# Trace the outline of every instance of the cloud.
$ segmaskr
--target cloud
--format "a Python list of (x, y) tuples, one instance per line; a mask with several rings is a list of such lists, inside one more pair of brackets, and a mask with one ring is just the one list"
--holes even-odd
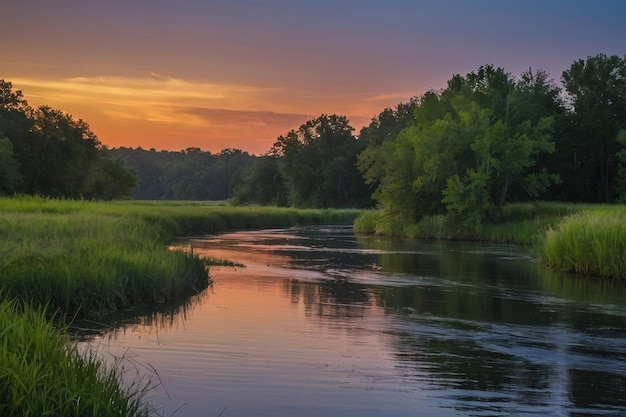
[(163, 76), (152, 72), (148, 77), (101, 76), (95, 77), (79, 77), (55, 79), (13, 78), (12, 83), (25, 91), (26, 96), (45, 97), (54, 97), (59, 101), (88, 103), (92, 105), (139, 107), (159, 107), (163, 109), (182, 106), (203, 106), (233, 109), (244, 108), (250, 110), (264, 100), (264, 96), (272, 93), (276, 89), (243, 85), (210, 83)]
[(106, 76), (47, 79), (17, 77), (10, 79), (16, 89), (21, 89), (29, 103), (34, 106), (45, 104), (69, 113), (88, 122), (103, 143), (113, 146), (127, 145), (156, 146), (178, 149), (184, 148), (180, 141), (194, 140), (193, 146), (212, 149), (225, 144), (254, 152), (265, 152), (277, 137), (324, 113), (348, 115), (351, 123), (358, 131), (362, 125), (367, 124), (375, 112), (367, 109), (376, 99), (364, 101), (367, 93), (327, 95), (319, 91), (303, 90), (295, 91), (241, 84), (222, 84), (164, 76), (157, 73), (151, 73), (143, 77)]
[(270, 111), (257, 111), (235, 110), (220, 109), (200, 108), (190, 108), (181, 110), (182, 113), (199, 117), (211, 124), (236, 124), (236, 125), (269, 127), (278, 126), (291, 126), (295, 129), (305, 122), (313, 117), (312, 115), (291, 113), (278, 113)]
[(395, 92), (393, 93), (382, 94), (378, 95), (365, 97), (363, 101), (374, 102), (384, 102), (397, 101), (397, 103), (408, 102), (410, 98), (416, 96), (415, 92)]

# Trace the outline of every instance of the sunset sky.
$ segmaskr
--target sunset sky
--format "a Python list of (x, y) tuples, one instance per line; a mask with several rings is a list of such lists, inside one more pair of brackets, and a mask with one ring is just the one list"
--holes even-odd
[(493, 64), (515, 75), (528, 68), (546, 70), (557, 83), (573, 61), (600, 53), (626, 55), (626, 0), (395, 0), (383, 1), (361, 0), (217, 0), (112, 0), (108, 1), (30, 0), (6, 0), (2, 2), (0, 26), (0, 77), (22, 91), (31, 106), (46, 104), (85, 120), (103, 143), (111, 147), (124, 146), (176, 150), (194, 146), (212, 152), (234, 147), (257, 155), (269, 150), (276, 137), (323, 113), (346, 115), (357, 130), (384, 109), (430, 90), (443, 88), (453, 73), (465, 74), (484, 64)]

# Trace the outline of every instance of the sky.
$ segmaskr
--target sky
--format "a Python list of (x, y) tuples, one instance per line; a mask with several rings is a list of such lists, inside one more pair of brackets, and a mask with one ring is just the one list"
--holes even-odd
[(402, 103), (431, 89), (442, 89), (453, 74), (466, 74), (488, 63), (517, 76), (524, 70), (546, 70), (559, 86), (562, 74), (574, 61), (601, 53), (626, 55), (626, 1), (622, 0), (288, 0), (54, 0), (2, 0), (0, 24), (0, 79), (12, 82), (14, 90), (21, 90), (31, 106), (49, 105), (86, 121), (102, 143), (110, 147), (141, 147), (145, 149), (176, 150), (194, 147), (215, 153), (230, 147), (258, 155), (268, 152), (277, 137), (322, 114), (346, 115), (357, 131), (386, 108)]

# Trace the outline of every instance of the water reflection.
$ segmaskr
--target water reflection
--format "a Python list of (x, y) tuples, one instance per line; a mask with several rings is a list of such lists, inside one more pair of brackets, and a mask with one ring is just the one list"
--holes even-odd
[(353, 416), (544, 415), (626, 415), (626, 288), (624, 283), (577, 279), (547, 271), (536, 264), (518, 247), (456, 242), (427, 242), (354, 236), (347, 227), (318, 227), (233, 233), (190, 240), (184, 245), (193, 252), (244, 263), (246, 268), (219, 267), (211, 271), (216, 283), (207, 292), (176, 314), (141, 319), (99, 339), (112, 352), (131, 349), (136, 358), (156, 367), (169, 395), (155, 398), (167, 414), (177, 409), (176, 416), (218, 415), (225, 406), (224, 416), (322, 416), (331, 415)]

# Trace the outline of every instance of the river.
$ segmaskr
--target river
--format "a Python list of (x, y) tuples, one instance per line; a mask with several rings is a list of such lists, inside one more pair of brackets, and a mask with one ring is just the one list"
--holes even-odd
[(322, 416), (559, 416), (626, 415), (626, 287), (624, 283), (572, 277), (550, 272), (535, 263), (521, 247), (463, 242), (416, 241), (369, 236), (358, 237), (346, 226), (318, 226), (237, 232), (186, 239), (179, 247), (206, 256), (238, 262), (246, 266), (211, 268), (213, 283), (205, 292), (177, 307), (161, 306), (150, 314), (120, 321), (113, 329), (86, 342), (106, 358), (121, 358), (128, 378), (148, 378), (155, 386), (147, 394), (161, 414), (179, 417)]

